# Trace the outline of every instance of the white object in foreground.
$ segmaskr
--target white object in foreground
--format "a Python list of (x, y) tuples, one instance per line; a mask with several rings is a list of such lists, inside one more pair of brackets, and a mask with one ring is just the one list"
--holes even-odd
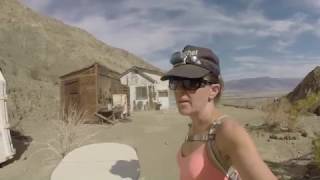
[(14, 149), (12, 144), (9, 126), (7, 108), (7, 102), (6, 86), (6, 82), (1, 72), (0, 73), (0, 163), (4, 162), (12, 158), (14, 158), (13, 157), (15, 153), (15, 149)]
[(137, 155), (135, 150), (130, 146), (124, 144), (114, 143), (102, 143), (98, 144), (94, 144), (88, 145), (78, 148), (67, 154), (64, 158), (59, 164), (54, 171), (51, 176), (51, 180), (138, 180), (140, 173), (140, 167)]

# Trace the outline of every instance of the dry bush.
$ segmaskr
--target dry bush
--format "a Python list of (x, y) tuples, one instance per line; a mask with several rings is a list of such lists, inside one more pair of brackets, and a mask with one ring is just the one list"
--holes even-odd
[(85, 113), (80, 111), (75, 108), (69, 108), (67, 112), (62, 114), (62, 118), (53, 123), (54, 127), (54, 129), (56, 132), (56, 137), (47, 144), (49, 148), (59, 156), (64, 157), (67, 153), (81, 145), (80, 139), (82, 139), (83, 138), (77, 136), (77, 131), (86, 120), (85, 117)]
[(306, 98), (299, 100), (292, 104), (285, 98), (281, 98), (279, 101), (275, 101), (271, 103), (270, 103), (264, 107), (264, 110), (267, 114), (265, 120), (269, 127), (284, 129), (287, 129), (288, 131), (292, 131), (296, 130), (296, 126), (298, 118), (306, 113), (310, 110), (311, 110), (320, 105), (319, 103), (320, 101), (320, 92), (316, 93), (309, 93)]
[(266, 112), (265, 123), (270, 129), (283, 129), (288, 128), (288, 122), (289, 116), (288, 111), (290, 108), (290, 106), (287, 100), (285, 99), (281, 99), (277, 100), (272, 101), (274, 102), (269, 103), (263, 107), (262, 111)]
[(320, 168), (320, 137), (316, 138), (318, 139), (313, 140), (312, 145), (313, 143), (313, 152), (315, 159), (315, 161), (319, 168)]
[(45, 143), (40, 143), (46, 147), (42, 148), (38, 151), (37, 152), (45, 150), (48, 150), (54, 153), (58, 158), (62, 158), (68, 153), (74, 149), (75, 149), (83, 145), (87, 141), (96, 135), (98, 132), (93, 133), (89, 134), (84, 137), (79, 135), (82, 126), (86, 121), (86, 115), (85, 111), (80, 111), (76, 108), (72, 107), (73, 108), (68, 108), (67, 112), (62, 114), (60, 119), (56, 121), (52, 122), (53, 128), (55, 135), (55, 137)]

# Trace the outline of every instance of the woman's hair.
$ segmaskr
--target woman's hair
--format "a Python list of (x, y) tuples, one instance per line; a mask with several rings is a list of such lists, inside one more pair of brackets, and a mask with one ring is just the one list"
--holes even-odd
[(219, 84), (220, 86), (220, 90), (216, 97), (215, 96), (214, 103), (216, 104), (220, 101), (224, 87), (224, 82), (221, 75), (218, 76), (214, 74), (211, 73), (207, 75), (202, 79), (204, 79), (210, 82), (215, 84)]

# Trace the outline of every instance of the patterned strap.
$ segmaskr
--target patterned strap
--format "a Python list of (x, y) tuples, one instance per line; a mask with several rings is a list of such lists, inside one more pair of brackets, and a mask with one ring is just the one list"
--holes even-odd
[[(229, 116), (227, 115), (222, 115), (214, 121), (213, 122), (209, 130), (208, 134), (203, 134), (187, 135), (185, 141), (202, 141), (207, 142), (207, 150), (209, 157), (213, 164), (215, 164), (218, 169), (225, 174), (228, 178), (228, 180), (239, 180), (241, 179), (237, 171), (231, 166), (227, 165), (227, 164), (222, 158), (220, 154), (217, 150), (214, 145), (216, 132), (217, 128), (223, 123), (223, 119)], [(188, 124), (189, 128), (191, 128), (191, 124)]]
[[(214, 145), (215, 141), (215, 138), (207, 141), (207, 145), (210, 158), (217, 167), (225, 174), (227, 174), (229, 168), (227, 164), (225, 163), (224, 162), (219, 152), (215, 147)], [(223, 121), (224, 118), (229, 117), (226, 115), (222, 115), (224, 116), (221, 116), (214, 121), (213, 122), (209, 130), (208, 135), (215, 137), (216, 135), (216, 130), (222, 125)]]
[[(219, 125), (221, 125), (222, 121), (221, 120), (229, 116), (227, 115), (223, 115), (221, 116), (214, 121), (213, 122), (209, 130), (208, 134), (201, 134), (187, 135), (185, 139), (185, 141), (205, 141), (205, 142), (209, 140), (214, 140), (215, 138), (215, 134), (214, 132)], [(190, 124), (188, 124), (188, 125), (190, 129), (192, 125)]]
[(227, 117), (230, 117), (227, 115), (223, 115), (221, 116), (214, 121), (213, 121), (211, 126), (209, 130), (209, 133), (207, 134), (215, 134), (216, 129), (224, 122), (222, 120)]
[(193, 135), (187, 135), (185, 139), (185, 141), (208, 141), (209, 137), (208, 139), (208, 134), (197, 134)]
[[(212, 140), (208, 140), (207, 143), (207, 148), (209, 156), (212, 162), (216, 165), (219, 170), (225, 174), (228, 178), (228, 180), (241, 180), (241, 179), (237, 171), (232, 166), (228, 165), (228, 163), (223, 160), (221, 155), (214, 145), (215, 142), (214, 139)], [(223, 123), (223, 119), (227, 117), (228, 117), (228, 115), (224, 115), (220, 117), (215, 121), (213, 122), (211, 127), (209, 131), (209, 135), (215, 136), (217, 128)]]

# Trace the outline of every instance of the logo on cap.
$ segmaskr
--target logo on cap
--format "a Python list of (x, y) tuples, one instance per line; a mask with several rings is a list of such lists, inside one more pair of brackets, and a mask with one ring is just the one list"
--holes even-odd
[(187, 50), (183, 52), (186, 56), (197, 56), (198, 54), (198, 50)]

